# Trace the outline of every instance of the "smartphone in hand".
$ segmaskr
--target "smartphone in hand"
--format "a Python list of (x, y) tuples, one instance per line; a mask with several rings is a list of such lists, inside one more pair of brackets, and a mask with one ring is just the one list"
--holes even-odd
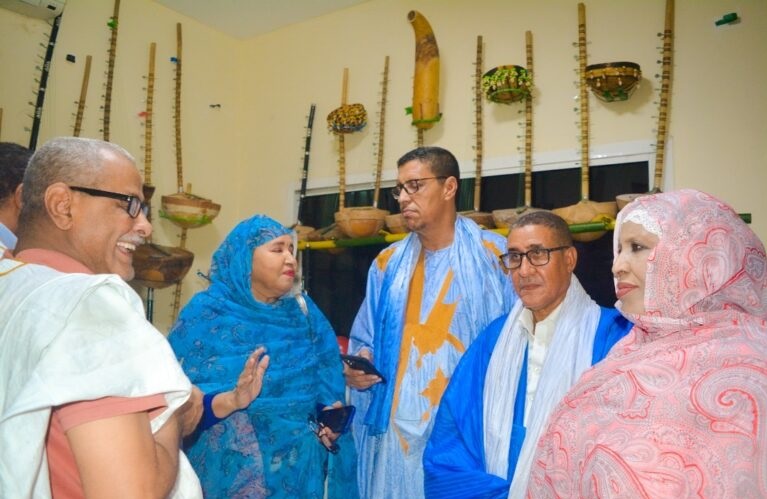
[(367, 374), (372, 374), (381, 378), (382, 382), (387, 382), (383, 375), (379, 372), (371, 361), (364, 357), (351, 355), (342, 354), (341, 357), (342, 361), (348, 365), (351, 369), (360, 370)]
[(351, 405), (328, 409), (324, 409), (325, 405), (317, 404), (316, 420), (320, 427), (326, 427), (335, 433), (341, 434), (347, 432), (351, 425), (356, 410), (355, 406)]
[(316, 409), (316, 414), (310, 414), (308, 420), (309, 427), (328, 451), (334, 454), (338, 453), (340, 447), (334, 442), (327, 443), (320, 435), (322, 428), (329, 428), (333, 433), (340, 434), (347, 432), (351, 425), (356, 409), (353, 405), (325, 409), (324, 404), (317, 404)]

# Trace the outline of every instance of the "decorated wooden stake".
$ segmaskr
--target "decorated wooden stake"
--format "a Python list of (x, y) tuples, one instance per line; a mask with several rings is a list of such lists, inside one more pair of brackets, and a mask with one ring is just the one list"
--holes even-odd
[(525, 35), (526, 55), (526, 66), (525, 70), (527, 86), (518, 88), (526, 88), (525, 97), (525, 135), (524, 158), (524, 176), (523, 180), (524, 190), (524, 204), (520, 207), (494, 210), (492, 214), (497, 227), (506, 228), (523, 215), (532, 211), (540, 211), (541, 209), (532, 207), (532, 161), (533, 139), (533, 120), (532, 79), (534, 74), (533, 65), (533, 39), (531, 31), (526, 31)]
[(482, 36), (477, 36), (476, 48), (475, 71), (475, 93), (474, 97), (475, 115), (475, 174), (473, 194), (473, 210), (461, 212), (461, 215), (473, 220), (479, 225), (486, 228), (494, 228), (495, 224), (490, 213), (480, 211), (483, 155), (483, 116), (482, 111), (483, 101), (482, 82), (483, 40)]
[(84, 70), (82, 81), (80, 94), (77, 107), (77, 111), (75, 119), (75, 123), (73, 129), (73, 136), (78, 137), (80, 136), (88, 88), (91, 67), (92, 59), (92, 55), (87, 55)]
[[(134, 253), (133, 262), (135, 273), (134, 282), (147, 288), (146, 311), (147, 320), (152, 321), (154, 308), (154, 291), (179, 283), (188, 272), (193, 262), (194, 254), (181, 247), (162, 246), (152, 242), (151, 238), (144, 244), (139, 246)], [(147, 78), (145, 118), (144, 175), (143, 189), (145, 200), (149, 205), (151, 218), (151, 199), (155, 189), (152, 183), (152, 148), (153, 126), (153, 105), (156, 43), (150, 43), (149, 66)]]
[[(586, 32), (585, 7), (584, 3), (578, 3), (579, 84), (581, 147), (581, 200), (578, 204), (552, 210), (556, 214), (560, 216), (569, 224), (578, 224), (610, 220), (614, 220), (617, 213), (617, 206), (615, 202), (594, 202), (589, 199), (589, 113), (588, 90), (585, 73), (586, 65)], [(596, 240), (604, 235), (605, 231), (574, 234), (573, 238), (578, 241), (585, 242)]]

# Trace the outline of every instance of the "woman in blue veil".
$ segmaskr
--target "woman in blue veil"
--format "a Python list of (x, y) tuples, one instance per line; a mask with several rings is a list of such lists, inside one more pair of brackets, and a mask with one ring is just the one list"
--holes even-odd
[[(209, 288), (195, 295), (181, 313), (169, 336), (169, 341), (190, 380), (205, 393), (205, 412), (201, 426), (185, 441), (185, 450), (200, 479), (205, 495), (212, 498), (268, 497), (323, 498), (327, 481), (327, 497), (357, 497), (356, 458), (351, 435), (342, 435), (337, 439), (338, 453), (330, 453), (307, 423), (308, 416), (316, 414), (317, 406), (337, 405), (344, 400), (345, 387), (337, 342), (332, 327), (313, 301), (296, 286), (295, 234), (268, 216), (257, 215), (236, 226), (213, 255)], [(270, 357), (260, 395), (247, 407), (219, 421), (212, 412), (211, 401), (215, 394), (229, 390), (252, 352), (262, 346)]]

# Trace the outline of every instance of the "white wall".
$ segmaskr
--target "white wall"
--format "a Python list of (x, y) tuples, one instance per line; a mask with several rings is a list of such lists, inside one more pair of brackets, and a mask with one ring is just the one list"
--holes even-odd
[[(577, 0), (413, 0), (376, 0), (246, 41), (229, 38), (147, 0), (122, 2), (113, 108), (112, 138), (143, 159), (141, 118), (149, 42), (158, 42), (153, 182), (159, 195), (175, 192), (175, 159), (173, 147), (173, 66), (168, 60), (175, 52), (175, 22), (184, 23), (182, 125), (185, 180), (193, 183), (193, 191), (224, 205), (220, 217), (210, 226), (189, 231), (188, 246), (197, 256), (191, 275), (184, 282), (184, 302), (204, 283), (192, 275), (196, 269), (207, 270), (211, 252), (237, 221), (258, 211), (267, 213), (287, 224), (295, 219), (294, 192), (299, 183), (306, 118), (310, 103), (317, 103), (309, 179), (310, 187), (335, 182), (337, 163), (336, 138), (325, 130), (325, 116), (340, 105), (343, 67), (350, 70), (348, 102), (364, 103), (369, 115), (368, 128), (346, 139), (347, 171), (351, 182), (372, 180), (381, 72), (386, 54), (391, 57), (384, 158), (384, 179), (393, 179), (396, 159), (415, 145), (416, 133), (403, 109), (411, 104), (414, 49), (414, 36), (406, 15), (412, 9), (422, 12), (433, 26), (441, 53), (441, 104), (444, 119), (425, 135), (425, 143), (444, 146), (456, 153), (466, 174), (473, 175), (474, 131), (473, 76), (477, 34), (485, 37), (484, 69), (501, 64), (525, 64), (524, 31), (533, 32), (535, 65), (534, 146), (536, 160), (555, 153), (577, 159), (580, 147), (577, 108)], [(763, 82), (767, 80), (767, 3), (762, 0), (677, 0), (673, 78), (669, 130), (671, 168), (665, 181), (670, 187), (696, 187), (722, 197), (738, 211), (752, 213), (754, 231), (767, 240), (767, 203), (763, 194), (767, 153), (767, 94)], [(590, 136), (592, 153), (616, 144), (654, 141), (657, 119), (660, 64), (665, 1), (592, 0), (586, 3), (588, 63), (629, 60), (640, 64), (645, 75), (640, 88), (628, 102), (606, 104), (590, 96)], [(99, 118), (112, 4), (102, 0), (68, 0), (54, 61), (41, 138), (70, 133), (86, 53), (94, 56), (84, 135), (99, 137)], [(27, 143), (32, 94), (37, 43), (46, 40), (40, 23), (0, 9), (0, 105), (5, 111), (0, 139)], [(485, 161), (517, 164), (524, 118), (521, 105), (483, 104)], [(156, 321), (161, 328), (169, 326), (170, 290), (157, 292)], [(158, 220), (155, 241), (174, 245), (179, 230), (164, 220)], [(714, 21), (728, 12), (738, 12), (741, 23), (715, 28)], [(77, 54), (77, 63), (66, 63), (66, 53)]]

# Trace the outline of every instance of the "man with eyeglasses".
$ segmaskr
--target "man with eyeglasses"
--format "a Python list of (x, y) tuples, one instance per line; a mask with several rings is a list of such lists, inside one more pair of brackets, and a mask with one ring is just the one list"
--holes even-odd
[(358, 453), (358, 480), (361, 498), (423, 498), (422, 456), (442, 394), (459, 359), (480, 331), (495, 318), (509, 311), (515, 299), (510, 283), (503, 272), (498, 257), (505, 250), (503, 237), (489, 231), (484, 231), (473, 222), (456, 214), (456, 203), (459, 181), (458, 161), (449, 151), (436, 147), (422, 147), (409, 152), (399, 159), (397, 183), (392, 191), (411, 234), (382, 251), (370, 267), (366, 296), (352, 327), (349, 352), (372, 360), (384, 379), (344, 366), (347, 382), (353, 389), (350, 397), (358, 412), (353, 424)]
[(169, 496), (202, 497), (198, 480), (179, 448), (182, 425), (187, 424), (184, 405), (193, 390), (163, 335), (145, 320), (140, 298), (125, 282), (133, 278), (132, 253), (152, 232), (142, 194), (142, 181), (132, 156), (118, 145), (91, 139), (64, 137), (47, 141), (31, 158), (24, 177), (17, 246), (14, 258), (0, 258), (0, 472), (0, 497), (162, 497)]
[(630, 330), (631, 326), (616, 310), (600, 307), (588, 296), (573, 273), (577, 257), (568, 226), (562, 218), (548, 211), (534, 211), (522, 216), (511, 225), (508, 237), (508, 251), (500, 257), (511, 278), (520, 299), (510, 312), (491, 323), (471, 346), (455, 371), (444, 396), (424, 457), (426, 496), (435, 498), (494, 497), (524, 497), (536, 445), (551, 411), (584, 371), (604, 358), (612, 346)]

